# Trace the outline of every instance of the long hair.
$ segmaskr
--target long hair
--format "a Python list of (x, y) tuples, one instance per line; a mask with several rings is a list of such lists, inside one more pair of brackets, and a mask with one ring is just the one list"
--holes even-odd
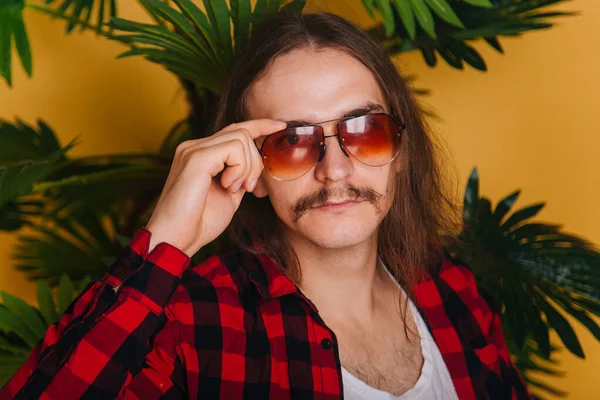
[[(423, 116), (408, 85), (383, 49), (359, 27), (334, 14), (319, 12), (310, 14), (284, 13), (276, 14), (256, 27), (244, 51), (238, 55), (220, 102), (212, 131), (217, 132), (232, 123), (248, 120), (246, 98), (251, 85), (261, 77), (277, 57), (298, 49), (317, 51), (331, 49), (341, 50), (360, 61), (373, 73), (394, 115), (399, 117), (406, 124), (398, 161), (402, 163), (400, 170), (396, 175), (394, 201), (379, 227), (378, 236), (378, 254), (410, 298), (414, 298), (411, 287), (420, 280), (429, 267), (438, 264), (443, 256), (443, 248), (458, 229), (457, 208), (444, 189), (444, 181), (437, 149)], [(266, 254), (284, 269), (284, 273), (298, 283), (302, 277), (298, 260), (284, 234), (283, 224), (276, 215), (268, 197), (260, 199), (246, 194), (229, 228), (232, 238), (247, 250)], [(255, 247), (256, 242), (261, 244), (260, 250)]]

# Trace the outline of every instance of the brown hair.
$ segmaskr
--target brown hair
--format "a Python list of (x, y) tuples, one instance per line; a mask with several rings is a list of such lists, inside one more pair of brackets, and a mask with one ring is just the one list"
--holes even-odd
[[(213, 128), (215, 133), (231, 123), (247, 120), (246, 96), (252, 84), (262, 76), (276, 57), (298, 49), (306, 48), (315, 51), (330, 49), (342, 50), (363, 63), (374, 75), (390, 106), (390, 110), (406, 124), (401, 151), (398, 157), (402, 171), (397, 174), (393, 204), (380, 225), (378, 235), (378, 252), (383, 261), (412, 299), (411, 286), (421, 278), (428, 267), (439, 263), (443, 254), (442, 248), (456, 232), (458, 219), (457, 208), (443, 189), (444, 182), (435, 145), (411, 90), (389, 57), (373, 39), (357, 26), (336, 15), (324, 12), (310, 14), (278, 13), (255, 28), (245, 49), (238, 57), (221, 98)], [(293, 281), (299, 281), (301, 276), (298, 260), (283, 233), (283, 224), (276, 215), (268, 197), (260, 199), (246, 194), (230, 226), (230, 232), (239, 245), (250, 251), (259, 252), (252, 243), (261, 242), (261, 250), (279, 264)]]

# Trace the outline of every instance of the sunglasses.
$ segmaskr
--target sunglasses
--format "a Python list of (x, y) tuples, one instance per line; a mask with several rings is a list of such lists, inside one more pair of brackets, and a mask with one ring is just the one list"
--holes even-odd
[[(323, 127), (317, 124), (305, 125), (297, 127), (290, 127), (267, 136), (259, 149), (265, 170), (276, 180), (291, 180), (299, 178), (307, 173), (315, 164), (323, 159), (326, 151), (325, 138), (337, 136), (339, 144), (344, 154), (368, 166), (378, 167), (390, 163), (399, 154), (401, 139), (401, 135), (406, 125), (387, 113), (374, 113), (340, 119), (337, 125), (337, 134), (325, 136)], [(336, 121), (334, 120), (320, 122)]]

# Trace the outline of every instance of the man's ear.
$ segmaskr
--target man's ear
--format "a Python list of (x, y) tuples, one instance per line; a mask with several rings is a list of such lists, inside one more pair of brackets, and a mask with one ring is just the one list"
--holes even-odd
[(265, 184), (264, 184), (262, 175), (258, 178), (256, 186), (253, 192), (252, 192), (255, 197), (259, 198), (263, 198), (267, 196), (268, 192)]

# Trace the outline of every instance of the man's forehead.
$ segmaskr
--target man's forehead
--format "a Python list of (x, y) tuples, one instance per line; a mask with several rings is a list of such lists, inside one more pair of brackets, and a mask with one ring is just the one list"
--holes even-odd
[(287, 121), (302, 125), (340, 118), (357, 112), (369, 102), (377, 104), (383, 109), (366, 111), (387, 112), (385, 97), (375, 77), (362, 63), (345, 53), (339, 51), (315, 53), (296, 51), (290, 54), (277, 57), (266, 73), (253, 84), (248, 93), (246, 104), (249, 118), (269, 118)]
[(390, 113), (387, 103), (378, 99), (369, 100), (359, 101), (354, 103), (341, 105), (337, 107), (330, 107), (331, 111), (307, 112), (302, 112), (302, 110), (295, 110), (287, 112), (282, 112), (279, 110), (265, 110), (257, 113), (250, 111), (249, 119), (260, 118), (267, 118), (284, 121), (288, 124), (288, 127), (293, 127), (313, 124), (317, 124), (323, 122), (341, 119), (353, 116), (358, 116), (370, 113), (385, 112)]

